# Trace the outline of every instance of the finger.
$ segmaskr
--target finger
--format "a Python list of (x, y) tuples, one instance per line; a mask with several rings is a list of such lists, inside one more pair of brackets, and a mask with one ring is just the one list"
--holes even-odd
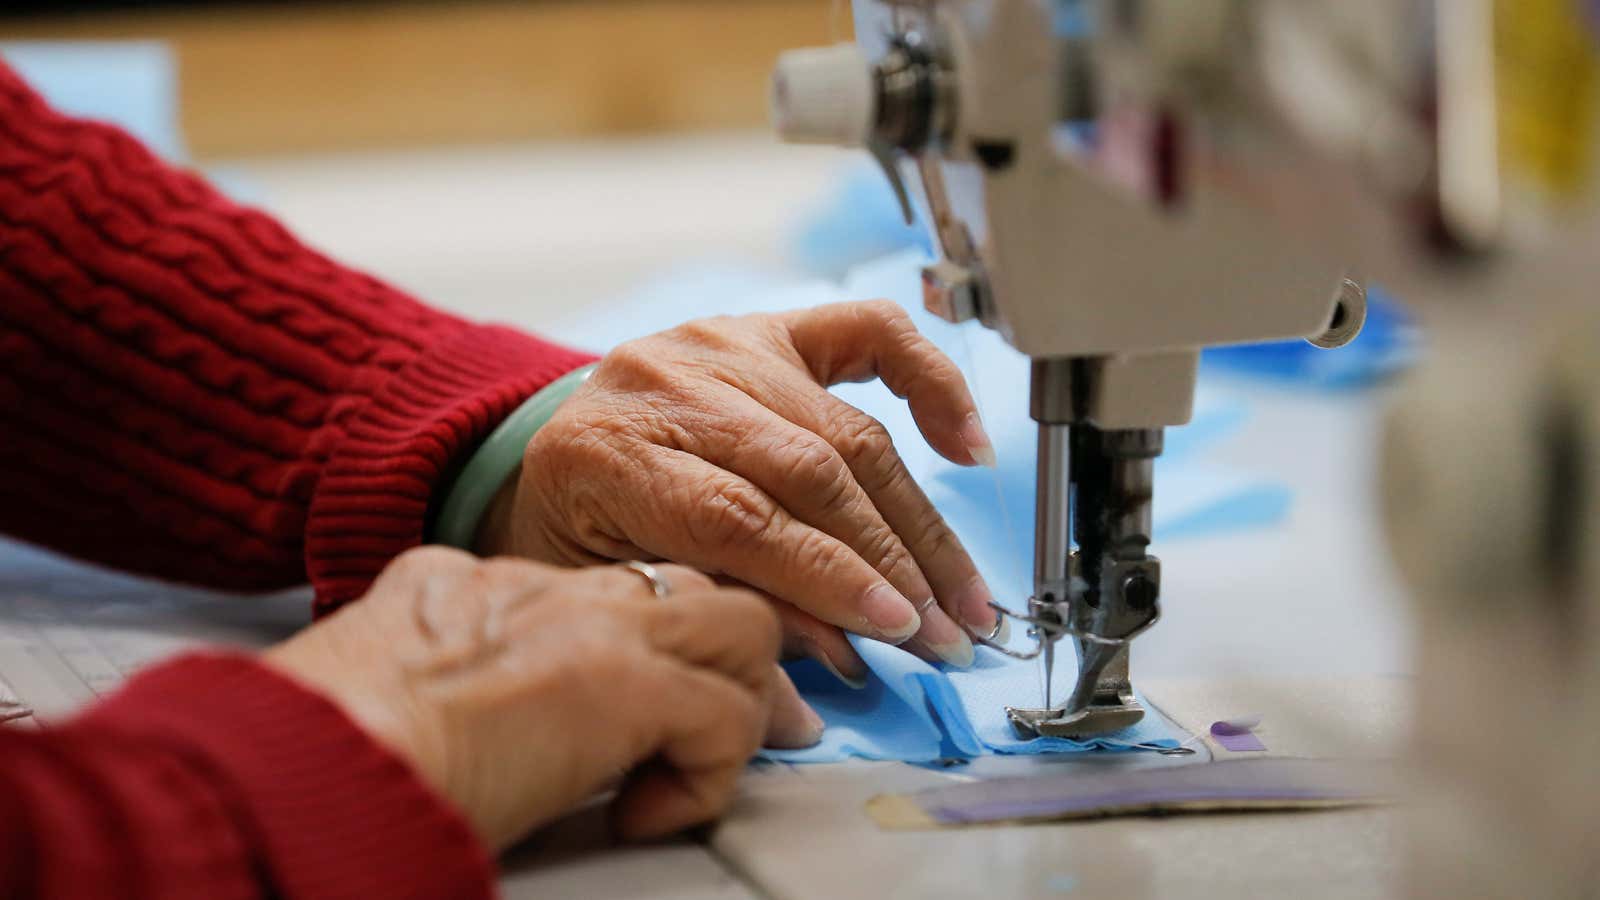
[(706, 670), (673, 665), (653, 676), (661, 702), (653, 704), (658, 731), (654, 759), (628, 775), (611, 809), (618, 834), (627, 839), (650, 839), (664, 836), (717, 817), (729, 804), (744, 766), (758, 748), (767, 725), (767, 708), (748, 690)]
[[(880, 422), (817, 385), (790, 386), (766, 391), (773, 412), (804, 430), (824, 439), (843, 461), (854, 483), (866, 494), (879, 517), (913, 561), (950, 621), (950, 631), (989, 634), (996, 625), (991, 593), (959, 539), (910, 474), (889, 433)], [(946, 623), (934, 618), (934, 632), (921, 636), (923, 642), (938, 650), (963, 652), (947, 631), (938, 630)], [(951, 654), (939, 653), (948, 660)]]
[(840, 629), (790, 604), (778, 601), (773, 606), (781, 625), (783, 636), (782, 652), (785, 658), (804, 656), (814, 659), (843, 683), (854, 689), (863, 689), (866, 685), (870, 670)]
[(917, 610), (895, 587), (844, 543), (794, 518), (767, 494), (748, 481), (688, 453), (662, 447), (643, 448), (639, 465), (650, 479), (645, 488), (660, 502), (619, 508), (613, 512), (627, 537), (648, 551), (712, 573), (722, 573), (801, 608), (834, 625), (895, 644), (903, 643), (922, 627)]
[(964, 377), (955, 363), (919, 332), (903, 308), (889, 301), (827, 305), (793, 313), (782, 318), (794, 347), (821, 386), (880, 378), (895, 395), (907, 399), (916, 422), (931, 447), (957, 464), (995, 466), (995, 452)]
[(889, 525), (901, 539), (927, 579), (942, 608), (965, 628), (986, 635), (997, 625), (992, 592), (954, 530), (911, 475), (884, 426), (870, 416), (819, 387), (807, 407), (794, 411), (802, 426), (814, 425), (841, 453), (856, 478)]
[[(940, 608), (933, 605), (935, 591), (914, 557), (862, 487), (848, 463), (829, 441), (781, 416), (731, 386), (709, 403), (696, 428), (678, 436), (681, 448), (754, 484), (800, 521), (844, 542), (917, 606), (923, 624), (911, 648), (928, 651), (924, 655), (965, 667), (973, 662), (973, 647), (966, 633)], [(823, 392), (809, 383), (796, 385), (801, 391)], [(886, 444), (893, 457), (892, 443)]]
[(645, 637), (652, 648), (681, 662), (717, 671), (757, 692), (770, 691), (773, 666), (777, 660), (781, 637), (777, 618), (767, 602), (751, 592), (738, 589), (714, 588), (691, 593), (671, 595), (665, 602), (630, 611), (641, 618)]
[[(601, 599), (620, 599), (632, 604), (658, 602), (652, 581), (639, 572), (616, 565), (590, 567), (582, 569), (564, 569), (513, 557), (498, 557), (478, 564), (472, 574), (480, 586), (459, 600), (450, 599), (451, 612), (457, 620), (467, 611), (456, 607), (478, 606), (473, 623), (485, 643), (493, 643), (503, 634), (512, 633), (528, 619), (521, 613), (552, 597), (595, 604)], [(662, 563), (652, 566), (656, 576), (666, 586), (669, 598), (675, 592), (703, 592), (716, 587), (708, 577), (689, 568)]]
[[(567, 580), (562, 583), (562, 589), (571, 592), (634, 599), (655, 599), (653, 582), (641, 573), (618, 564), (592, 566), (576, 570), (563, 570)], [(648, 563), (667, 590), (669, 597), (679, 594), (706, 591), (715, 587), (714, 582), (703, 573), (681, 565), (654, 562)]]
[(814, 746), (821, 740), (825, 727), (822, 719), (809, 704), (804, 701), (788, 675), (780, 668), (775, 668), (772, 697), (772, 710), (764, 745), (775, 749), (798, 749)]
[(656, 580), (660, 582), (670, 596), (681, 593), (702, 592), (714, 588), (714, 582), (705, 574), (689, 567), (659, 562), (646, 562), (656, 576), (654, 581), (641, 572), (621, 564), (592, 567), (586, 571), (586, 578), (598, 589), (621, 596), (634, 596), (654, 597)]

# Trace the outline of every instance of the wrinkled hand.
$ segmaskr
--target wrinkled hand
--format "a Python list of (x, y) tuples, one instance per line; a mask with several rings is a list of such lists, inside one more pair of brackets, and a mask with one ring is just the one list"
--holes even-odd
[(622, 836), (648, 839), (712, 819), (730, 802), (739, 774), (760, 743), (775, 703), (792, 711), (801, 703), (775, 664), (780, 632), (767, 602), (746, 591), (716, 587), (703, 575), (674, 567), (660, 567), (673, 592), (659, 601), (639, 574), (616, 568), (565, 570), (520, 560), (481, 560), (457, 551), (426, 547), (403, 555), (384, 572), (366, 597), (267, 653), (263, 660), (331, 699), (374, 736), (410, 762), (424, 779), (461, 809), (486, 843), (499, 849), (623, 779), (612, 811)]
[(971, 665), (974, 651), (962, 623), (985, 634), (995, 627), (990, 594), (960, 542), (911, 477), (882, 424), (825, 390), (832, 384), (878, 378), (908, 402), (925, 438), (940, 454), (959, 465), (993, 464), (993, 450), (959, 369), (918, 332), (901, 307), (881, 301), (832, 305), (793, 313), (703, 320), (620, 346), (605, 358), (584, 386), (530, 442), (519, 477), (498, 497), (479, 534), (479, 550), (570, 565), (622, 559), (666, 559), (741, 582), (773, 596), (785, 628), (785, 652), (809, 654), (852, 683), (867, 674), (840, 628), (900, 645), (959, 666)]

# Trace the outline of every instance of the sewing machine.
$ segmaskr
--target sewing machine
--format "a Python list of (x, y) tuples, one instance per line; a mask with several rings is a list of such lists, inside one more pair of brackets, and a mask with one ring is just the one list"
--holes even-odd
[[(1044, 660), (1046, 692), (1042, 708), (1009, 707), (1010, 721), (1024, 735), (1082, 737), (1123, 729), (1145, 715), (1130, 680), (1130, 643), (1161, 618), (1161, 563), (1150, 551), (1153, 463), (1163, 450), (1163, 429), (1186, 424), (1191, 418), (1201, 348), (1299, 337), (1331, 349), (1353, 340), (1365, 319), (1365, 294), (1337, 255), (1282, 229), (1273, 217), (1237, 200), (1256, 185), (1248, 165), (1266, 146), (1261, 113), (1228, 89), (1254, 76), (1232, 58), (1231, 2), (1106, 3), (1087, 32), (1078, 21), (1079, 4), (999, 0), (995, 2), (857, 2), (859, 43), (786, 53), (775, 72), (773, 94), (777, 128), (786, 139), (866, 147), (881, 164), (911, 220), (914, 192), (938, 241), (941, 259), (923, 271), (925, 306), (949, 322), (980, 321), (1032, 359), (1031, 408), (1039, 427), (1034, 591), (1021, 618), (1038, 643), (1021, 651), (975, 636), (1001, 653)], [(1058, 707), (1048, 693), (1056, 643), (1068, 637), (1077, 652), (1077, 685)]]
[[(1391, 550), (1415, 593), (1420, 642), (1409, 891), (1417, 896), (1584, 896), (1594, 883), (1596, 643), (1600, 518), (1592, 451), (1600, 437), (1594, 296), (1600, 11), (1581, 2), (1466, 0), (1168, 0), (856, 2), (858, 45), (799, 51), (782, 59), (773, 84), (777, 125), (787, 139), (866, 147), (880, 162), (906, 208), (922, 205), (942, 256), (923, 273), (927, 306), (951, 321), (980, 320), (1033, 359), (1032, 405), (1040, 429), (1035, 593), (1025, 615), (1048, 669), (1056, 640), (1074, 639), (1079, 681), (1063, 705), (1010, 711), (1019, 731), (1079, 736), (1125, 726), (1143, 714), (1130, 689), (1128, 644), (1160, 617), (1160, 564), (1148, 554), (1152, 459), (1161, 451), (1161, 430), (1187, 421), (1199, 347), (1297, 336), (1331, 348), (1353, 339), (1363, 320), (1363, 290), (1345, 266), (1355, 262), (1414, 306), (1436, 340), (1435, 360), (1397, 400), (1385, 441), (1383, 491)], [(1506, 753), (1498, 734), (1534, 736), (1527, 754)]]

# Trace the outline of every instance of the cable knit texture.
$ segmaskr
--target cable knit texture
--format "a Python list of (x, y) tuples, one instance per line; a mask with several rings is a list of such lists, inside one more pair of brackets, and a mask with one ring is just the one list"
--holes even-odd
[[(509, 330), (468, 324), (316, 254), (263, 214), (236, 206), (197, 177), (168, 167), (118, 129), (59, 116), (0, 63), (0, 531), (86, 560), (169, 579), (237, 590), (273, 589), (312, 580), (321, 612), (359, 596), (390, 558), (421, 541), (430, 500), (465, 454), (525, 397), (592, 358)], [(491, 864), (459, 816), (327, 702), (242, 657), (193, 657), (155, 669), (78, 721), (44, 733), (0, 729), (0, 897), (366, 898), (477, 897), (492, 893)]]
[(594, 357), (504, 329), (469, 324), (311, 251), (266, 215), (235, 205), (197, 177), (168, 167), (120, 129), (60, 116), (0, 64), (0, 434), (0, 531), (88, 560), (169, 579), (237, 590), (276, 589), (312, 579), (320, 613), (358, 596), (388, 560), (421, 540), (430, 500), (453, 465), (527, 395)]
[(252, 898), (475, 898), (494, 894), (492, 864), (465, 822), (419, 781), (404, 764), (357, 728), (337, 708), (246, 657), (194, 655), (146, 672), (89, 714), (59, 729), (33, 734), (0, 728), (0, 898), (157, 898), (221, 900)]

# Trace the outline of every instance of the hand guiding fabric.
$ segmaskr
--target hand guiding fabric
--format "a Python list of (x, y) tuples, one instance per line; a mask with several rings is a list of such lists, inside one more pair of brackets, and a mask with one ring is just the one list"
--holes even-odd
[(966, 628), (988, 633), (995, 623), (986, 586), (956, 536), (912, 479), (882, 423), (827, 391), (832, 384), (880, 379), (895, 395), (906, 399), (924, 437), (943, 457), (962, 465), (991, 464), (994, 451), (959, 368), (917, 331), (905, 311), (891, 302), (834, 304), (791, 313), (702, 320), (623, 345), (604, 358), (592, 378), (530, 442), (520, 476), (497, 500), (479, 534), (479, 550), (572, 565), (633, 558), (669, 560), (729, 578), (773, 597), (785, 631), (785, 650), (820, 659), (849, 683), (866, 675), (843, 630), (873, 637), (958, 666), (971, 665), (973, 652)]

